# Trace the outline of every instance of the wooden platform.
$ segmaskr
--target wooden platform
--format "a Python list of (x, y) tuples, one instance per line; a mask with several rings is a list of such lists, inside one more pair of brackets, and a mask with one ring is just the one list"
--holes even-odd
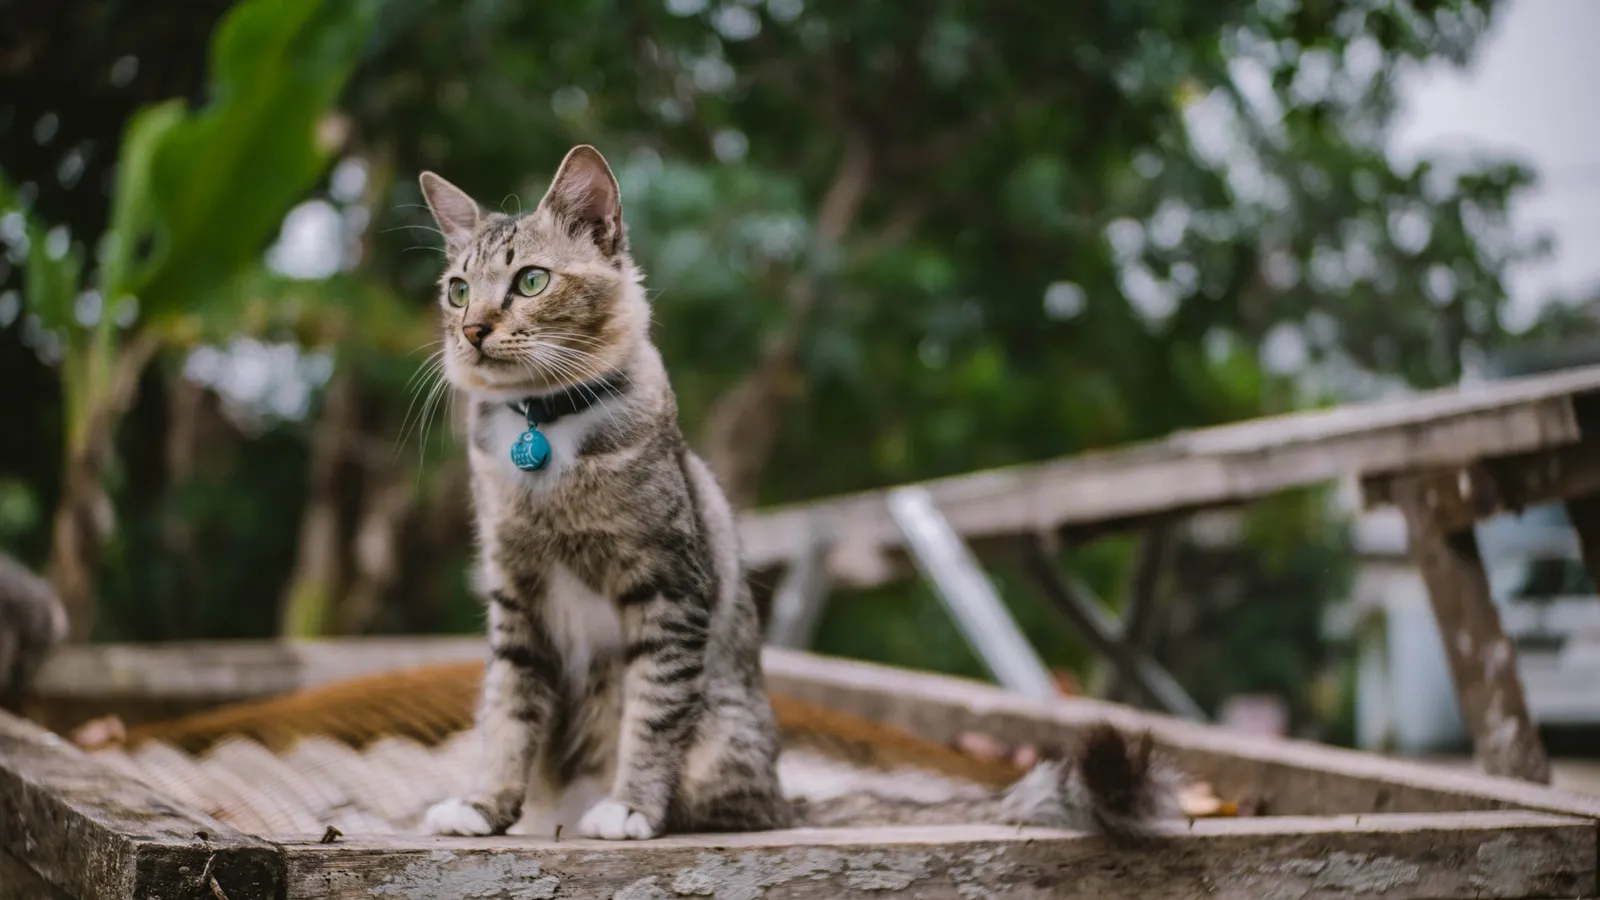
[[(1163, 676), (1146, 653), (1156, 585), (1171, 524), (1199, 511), (1238, 506), (1281, 492), (1347, 478), (1358, 481), (1367, 506), (1395, 505), (1405, 516), (1410, 556), (1422, 575), (1444, 642), (1459, 705), (1480, 765), (1490, 772), (1547, 783), (1550, 768), (1519, 679), (1516, 650), (1500, 625), (1472, 528), (1479, 520), (1541, 502), (1565, 502), (1588, 570), (1600, 582), (1600, 365), (1287, 415), (1174, 434), (1163, 440), (1057, 460), (935, 480), (917, 486), (952, 531), (985, 561), (1017, 561), (1053, 603), (1141, 694), (1176, 714), (1194, 709), (1180, 689)], [(767, 581), (779, 570), (806, 571), (808, 555), (823, 557), (822, 568), (833, 584), (869, 587), (926, 566), (895, 513), (896, 488), (752, 512), (741, 521), (747, 563)], [(1145, 541), (1128, 592), (1124, 622), (1109, 621), (1084, 587), (1055, 569), (1055, 541), (1083, 541), (1117, 530), (1143, 530)], [(1007, 653), (980, 653), (996, 674)]]
[[(1159, 752), (1224, 795), (1260, 806), (1259, 817), (1175, 822), (1150, 846), (1118, 849), (1099, 836), (1059, 831), (972, 826), (895, 829), (798, 830), (744, 835), (680, 836), (629, 845), (528, 835), (470, 840), (361, 832), (358, 824), (327, 838), (297, 826), (298, 835), (255, 833), (228, 825), (124, 765), (100, 758), (27, 721), (0, 716), (0, 900), (18, 897), (85, 898), (624, 898), (1020, 897), (1200, 897), (1541, 898), (1597, 896), (1599, 799), (1513, 780), (1452, 772), (1309, 744), (1256, 738), (1089, 700), (1033, 701), (976, 682), (773, 649), (764, 660), (773, 693), (828, 705), (944, 743), (969, 730), (1057, 746), (1093, 722), (1152, 732)], [(173, 691), (202, 706), (295, 689), (382, 668), (383, 657), (434, 662), (482, 654), (476, 640), (442, 639), (398, 642), (69, 649), (44, 674), (38, 708), (116, 711), (118, 694)], [(410, 775), (420, 793), (450, 777), (424, 765)], [(108, 662), (139, 658), (135, 670)]]

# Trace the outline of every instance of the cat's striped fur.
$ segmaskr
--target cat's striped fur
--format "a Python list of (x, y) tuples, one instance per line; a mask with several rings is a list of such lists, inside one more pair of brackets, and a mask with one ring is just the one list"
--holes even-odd
[[(797, 809), (782, 794), (776, 772), (777, 734), (759, 663), (761, 633), (740, 567), (733, 515), (709, 470), (685, 445), (664, 366), (648, 335), (649, 311), (628, 247), (617, 183), (599, 152), (584, 145), (569, 152), (545, 197), (531, 213), (513, 216), (487, 212), (462, 191), (429, 172), (421, 177), (422, 189), (446, 240), (447, 265), (441, 283), (443, 373), (469, 399), (470, 458), (479, 545), (479, 589), (488, 602), (491, 651), (478, 720), (484, 755), (471, 792), (431, 808), (422, 827), (437, 834), (502, 833), (527, 812), (572, 811), (568, 789), (582, 782), (599, 785), (598, 796), (576, 822), (581, 835), (610, 839), (646, 839), (668, 831), (761, 830), (802, 822), (987, 820), (1066, 824), (1099, 804), (1143, 812), (1145, 768), (1113, 732), (1093, 747), (1129, 765), (1098, 787), (1083, 782), (1094, 766), (1041, 767), (1009, 790), (977, 802), (916, 809), (867, 797)], [(542, 427), (553, 449), (548, 467), (531, 473), (514, 467), (508, 450), (527, 424), (507, 403), (572, 388), (592, 392), (593, 405)], [(530, 265), (550, 274), (537, 290), (519, 290)]]

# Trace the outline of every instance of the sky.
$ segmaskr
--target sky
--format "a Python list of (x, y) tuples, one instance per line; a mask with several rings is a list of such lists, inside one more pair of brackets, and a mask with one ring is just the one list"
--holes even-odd
[(1498, 16), (1470, 69), (1462, 70), (1441, 63), (1411, 75), (1402, 89), (1404, 111), (1394, 130), (1391, 151), (1403, 158), (1422, 150), (1481, 151), (1511, 155), (1536, 168), (1541, 182), (1513, 212), (1517, 229), (1529, 234), (1544, 230), (1555, 240), (1554, 256), (1514, 272), (1509, 284), (1511, 303), (1507, 324), (1515, 328), (1528, 323), (1551, 294), (1579, 296), (1600, 290), (1600, 101), (1600, 0), (1511, 0)]

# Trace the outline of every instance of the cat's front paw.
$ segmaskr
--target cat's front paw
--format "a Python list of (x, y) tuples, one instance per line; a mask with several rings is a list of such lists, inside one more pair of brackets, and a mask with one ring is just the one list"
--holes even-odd
[(579, 831), (582, 836), (607, 840), (647, 840), (656, 837), (660, 830), (650, 822), (645, 815), (614, 799), (607, 798), (598, 802), (585, 813), (579, 824)]
[(494, 829), (483, 812), (470, 802), (460, 798), (451, 798), (436, 804), (427, 810), (420, 829), (423, 833), (439, 835), (482, 836), (494, 833)]

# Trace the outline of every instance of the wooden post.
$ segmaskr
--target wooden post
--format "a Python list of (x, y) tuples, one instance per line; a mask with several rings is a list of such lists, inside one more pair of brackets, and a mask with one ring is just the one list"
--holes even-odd
[(1475, 535), (1470, 529), (1449, 533), (1440, 527), (1433, 513), (1430, 492), (1424, 479), (1400, 478), (1393, 483), (1393, 500), (1407, 519), (1410, 552), (1424, 580), (1452, 674), (1462, 718), (1472, 738), (1476, 760), (1488, 774), (1516, 777), (1543, 784), (1550, 783), (1550, 765), (1528, 709), (1516, 662), (1516, 650), (1504, 632), (1490, 593)]
[[(1141, 537), (1122, 618), (1122, 641), (1136, 655), (1150, 655), (1155, 637), (1154, 614), (1162, 577), (1165, 573), (1167, 560), (1172, 544), (1172, 528), (1166, 524), (1157, 524), (1146, 530)], [(1110, 666), (1103, 670), (1103, 697), (1116, 702), (1128, 702), (1130, 693), (1127, 681), (1119, 677), (1116, 667)]]
[(885, 503), (896, 524), (900, 528), (915, 563), (982, 662), (1003, 686), (1041, 700), (1059, 696), (1052, 676), (1011, 615), (972, 552), (940, 512), (929, 492), (919, 485), (891, 489)]
[(1081, 635), (1131, 683), (1165, 711), (1195, 721), (1205, 721), (1205, 713), (1166, 670), (1146, 654), (1132, 647), (1110, 616), (1105, 613), (1087, 587), (1076, 583), (1057, 570), (1043, 540), (1036, 536), (1025, 544), (1024, 561), (1027, 572), (1045, 593), (1055, 608), (1070, 620)]
[(828, 544), (820, 534), (813, 532), (801, 553), (793, 560), (773, 597), (767, 631), (767, 642), (792, 649), (805, 649), (810, 646), (824, 610), (831, 585), (830, 574), (827, 567)]

